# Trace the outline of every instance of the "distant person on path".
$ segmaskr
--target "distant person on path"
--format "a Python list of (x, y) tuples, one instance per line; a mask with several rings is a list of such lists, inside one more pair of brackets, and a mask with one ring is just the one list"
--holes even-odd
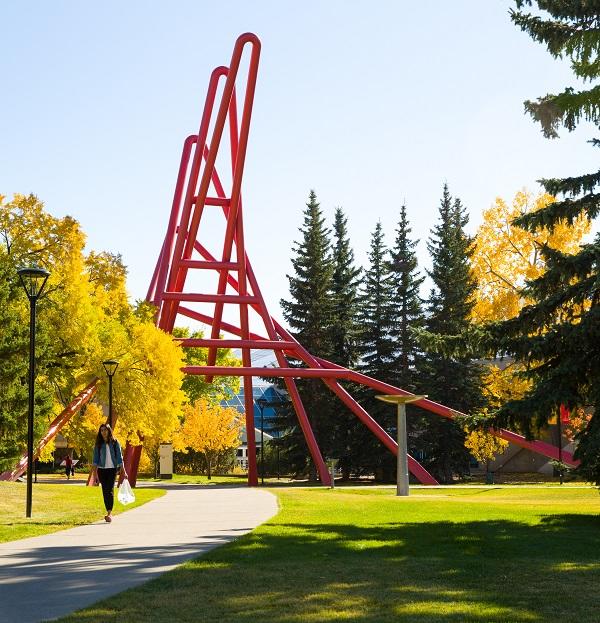
[(71, 457), (69, 453), (65, 459), (65, 470), (67, 478), (69, 481), (72, 472), (73, 470), (73, 462)]
[(118, 441), (114, 438), (111, 427), (107, 424), (102, 424), (99, 429), (94, 447), (93, 462), (94, 476), (96, 481), (99, 481), (102, 487), (104, 503), (107, 513), (104, 518), (109, 524), (112, 520), (112, 513), (114, 502), (114, 488), (117, 471), (119, 471), (124, 478), (128, 478), (123, 463), (123, 459), (121, 446)]

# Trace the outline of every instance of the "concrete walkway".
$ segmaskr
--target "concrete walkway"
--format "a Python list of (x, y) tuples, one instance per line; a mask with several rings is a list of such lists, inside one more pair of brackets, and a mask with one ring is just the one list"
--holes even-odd
[(278, 510), (276, 497), (261, 489), (242, 487), (210, 487), (199, 485), (168, 485), (165, 496), (115, 517), (110, 525), (102, 521), (42, 536), (0, 544), (0, 623), (34, 623), (63, 616), (113, 594), (142, 583), (184, 562), (246, 533), (275, 514)]

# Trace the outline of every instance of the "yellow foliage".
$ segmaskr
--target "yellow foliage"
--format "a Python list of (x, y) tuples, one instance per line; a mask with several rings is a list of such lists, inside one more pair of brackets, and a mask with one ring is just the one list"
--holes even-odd
[(493, 459), (498, 455), (505, 451), (508, 445), (508, 442), (493, 435), (482, 429), (476, 429), (467, 433), (464, 444), (470, 451), (477, 461), (484, 463)]
[(205, 399), (200, 399), (192, 405), (186, 405), (184, 412), (184, 422), (173, 437), (173, 446), (175, 450), (185, 452), (191, 449), (206, 454), (216, 454), (239, 446), (242, 423), (240, 413), (235, 409), (211, 404)]
[(179, 421), (185, 396), (181, 390), (183, 358), (182, 349), (172, 340), (171, 336), (158, 329), (154, 325), (139, 321), (134, 316), (130, 319), (128, 348), (113, 355), (121, 362), (113, 382), (114, 409), (118, 417), (117, 427), (119, 431), (125, 431), (125, 435), (135, 443), (141, 437), (149, 443), (156, 443), (170, 438), (179, 425)]
[[(85, 237), (78, 222), (71, 217), (56, 218), (46, 212), (42, 202), (35, 196), (14, 195), (13, 201), (0, 205), (0, 230), (4, 233), (8, 253), (13, 257), (16, 265), (36, 263), (51, 272), (43, 299), (40, 303), (40, 322), (51, 343), (52, 366), (39, 367), (38, 383), (54, 390), (55, 402), (53, 410), (56, 416), (95, 376), (102, 380), (97, 400), (106, 407), (108, 402), (106, 376), (101, 362), (106, 359), (119, 359), (120, 365), (114, 379), (114, 410), (118, 418), (116, 434), (123, 443), (129, 438), (135, 442), (141, 435), (150, 441), (168, 439), (178, 426), (184, 397), (181, 390), (183, 357), (181, 350), (168, 335), (156, 328), (150, 318), (142, 319), (137, 317), (128, 301), (126, 289), (126, 269), (119, 256), (103, 252), (84, 253)], [(97, 405), (90, 405), (82, 415), (76, 415), (64, 432), (70, 444), (83, 454), (90, 454), (98, 427), (108, 413)]]
[(487, 403), (490, 409), (495, 410), (501, 407), (505, 401), (521, 399), (530, 387), (530, 381), (523, 379), (518, 375), (522, 368), (521, 366), (514, 364), (503, 369), (495, 365), (489, 365), (483, 377), (483, 391)]
[[(503, 369), (496, 365), (490, 364), (487, 368), (482, 378), (482, 390), (488, 406), (479, 414), (485, 416), (498, 409), (508, 400), (516, 400), (522, 398), (530, 386), (530, 382), (518, 376), (523, 367), (515, 364), (510, 365)], [(482, 427), (471, 431), (465, 427), (466, 436), (465, 445), (479, 462), (485, 462), (492, 459), (503, 451), (509, 443), (488, 433)]]
[(55, 445), (54, 440), (50, 440), (46, 445), (39, 454), (38, 459), (41, 462), (48, 462), (53, 461), (53, 454), (55, 449)]
[(79, 455), (87, 455), (91, 453), (100, 425), (106, 421), (106, 416), (101, 406), (95, 402), (90, 403), (70, 420), (67, 426), (62, 429), (61, 433), (67, 441), (68, 445), (76, 450)]
[(539, 277), (545, 269), (539, 246), (545, 244), (564, 253), (576, 253), (583, 236), (591, 230), (587, 219), (580, 217), (571, 227), (566, 223), (559, 224), (552, 233), (544, 228), (531, 233), (512, 224), (513, 220), (521, 215), (542, 209), (555, 201), (550, 194), (542, 194), (536, 197), (526, 191), (518, 192), (510, 205), (498, 197), (493, 206), (484, 212), (483, 221), (477, 232), (471, 264), (473, 273), (478, 285), (472, 317), (476, 322), (502, 320), (515, 317), (526, 302), (520, 295), (520, 290), (527, 280)]
[(148, 474), (152, 472), (152, 467), (153, 467), (151, 458), (148, 454), (146, 446), (144, 446), (141, 454), (138, 468), (138, 472), (144, 474)]
[[(566, 223), (559, 224), (551, 233), (545, 228), (530, 232), (513, 225), (513, 220), (524, 214), (541, 209), (556, 201), (550, 194), (544, 194), (534, 197), (527, 191), (518, 192), (510, 205), (501, 198), (497, 198), (493, 206), (484, 212), (483, 221), (477, 232), (471, 264), (477, 287), (472, 317), (475, 322), (500, 321), (515, 317), (528, 302), (520, 292), (526, 281), (539, 277), (545, 271), (545, 264), (540, 252), (541, 245), (547, 245), (564, 253), (576, 253), (583, 237), (591, 229), (587, 219), (580, 217), (571, 227)], [(489, 400), (490, 409), (498, 409), (506, 400), (522, 398), (530, 384), (516, 375), (520, 369), (516, 364), (502, 370), (496, 366), (490, 366), (484, 377), (484, 390)]]

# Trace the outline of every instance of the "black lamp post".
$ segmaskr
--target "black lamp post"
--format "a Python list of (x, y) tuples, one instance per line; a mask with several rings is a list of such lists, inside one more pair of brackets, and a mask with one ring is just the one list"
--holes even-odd
[(264, 426), (264, 409), (269, 403), (266, 399), (262, 398), (255, 400), (259, 407), (261, 416), (261, 434), (260, 465), (261, 485), (264, 485)]
[(34, 394), (35, 372), (35, 339), (36, 307), (37, 301), (43, 290), (50, 273), (42, 268), (30, 267), (18, 270), (21, 283), (30, 301), (30, 336), (29, 359), (29, 380), (28, 387), (29, 391), (28, 408), (27, 465), (26, 517), (31, 518), (32, 500), (33, 443), (34, 421)]
[(113, 419), (112, 398), (113, 392), (112, 387), (112, 383), (113, 377), (119, 365), (119, 362), (115, 360), (107, 360), (102, 362), (109, 380), (109, 425), (112, 431), (113, 427)]

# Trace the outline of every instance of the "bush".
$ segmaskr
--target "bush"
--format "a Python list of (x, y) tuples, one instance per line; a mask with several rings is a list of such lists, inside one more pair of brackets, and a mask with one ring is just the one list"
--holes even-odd
[[(178, 474), (193, 475), (207, 475), (207, 462), (204, 453), (189, 450), (187, 453), (177, 452), (173, 452), (173, 464), (174, 472)], [(216, 463), (213, 467), (212, 473), (216, 475), (224, 475), (230, 473), (235, 463), (235, 449), (230, 449), (219, 454)]]

